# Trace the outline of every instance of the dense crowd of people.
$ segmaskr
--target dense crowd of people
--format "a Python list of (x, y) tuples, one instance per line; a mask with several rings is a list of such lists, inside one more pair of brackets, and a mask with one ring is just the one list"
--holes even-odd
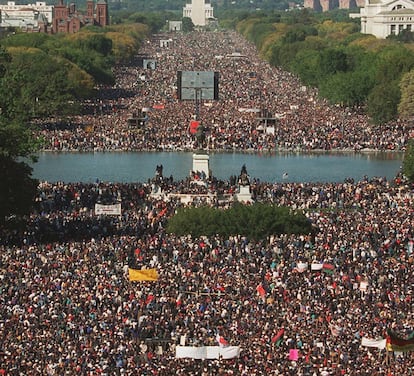
[[(315, 231), (303, 235), (276, 234), (260, 240), (249, 239), (241, 235), (203, 237), (180, 236), (167, 232), (168, 219), (181, 207), (209, 204), (222, 209), (228, 208), (241, 180), (234, 176), (226, 182), (210, 176), (204, 185), (194, 182), (206, 179), (196, 172), (182, 182), (162, 176), (162, 165), (152, 181), (132, 183), (85, 183), (41, 182), (33, 211), (22, 226), (0, 228), (0, 375), (81, 375), (92, 376), (135, 375), (191, 375), (207, 376), (226, 375), (397, 376), (414, 374), (413, 352), (398, 353), (360, 345), (362, 338), (383, 339), (390, 328), (404, 338), (414, 333), (413, 288), (414, 201), (413, 188), (400, 174), (392, 181), (379, 177), (333, 183), (263, 182), (250, 177), (247, 183), (254, 201), (281, 205), (305, 212)], [(201, 101), (199, 117), (206, 129), (206, 149), (236, 150), (297, 149), (356, 149), (403, 150), (413, 129), (401, 121), (375, 128), (362, 113), (326, 104), (313, 89), (303, 88), (297, 78), (259, 60), (253, 47), (234, 32), (197, 33), (160, 36), (171, 40), (165, 46), (155, 40), (144, 43), (140, 54), (156, 58), (157, 69), (143, 69), (135, 65), (117, 68), (115, 88), (102, 88), (95, 113), (73, 118), (63, 125), (56, 119), (43, 123), (40, 132), (50, 150), (191, 150), (200, 146), (187, 130), (195, 111), (193, 102), (176, 100), (177, 70), (208, 70), (220, 72), (219, 101)], [(239, 356), (229, 359), (176, 358), (177, 345), (216, 346), (221, 344), (241, 347)], [(128, 269), (156, 268), (158, 275), (157, 281), (130, 282)], [(274, 130), (263, 128), (254, 109), (266, 110), (277, 119)], [(106, 205), (121, 204), (120, 215), (96, 215), (96, 204)], [(132, 128), (127, 118), (147, 108), (143, 129)], [(183, 203), (180, 195), (190, 195), (194, 199)], [(328, 266), (312, 269), (312, 264)], [(297, 356), (289, 358), (292, 349)]]
[[(259, 58), (256, 48), (235, 32), (196, 32), (184, 34), (175, 33), (156, 36), (152, 39), (144, 42), (135, 61), (115, 69), (116, 84), (112, 87), (101, 87), (98, 100), (86, 104), (89, 110), (86, 114), (61, 120), (49, 119), (38, 124), (37, 134), (45, 140), (45, 149), (59, 151), (102, 151), (161, 150), (165, 151), (193, 150), (201, 146), (189, 132), (190, 121), (196, 116), (206, 130), (206, 148), (210, 150), (243, 151), (306, 150), (364, 150), (403, 151), (408, 139), (412, 135), (413, 129), (411, 122), (395, 121), (380, 126), (373, 125), (361, 109), (330, 105), (318, 96), (317, 90), (303, 86), (295, 76), (269, 64)], [(219, 73), (218, 100), (203, 99), (203, 92), (199, 93), (200, 101), (177, 99), (178, 71), (213, 71)], [(156, 63), (155, 70), (142, 66), (143, 57)]]
[[(267, 183), (251, 180), (251, 191), (256, 201), (286, 205), (306, 212), (315, 229), (315, 233), (299, 235), (277, 235), (258, 241), (235, 235), (227, 238), (179, 236), (165, 232), (168, 219), (182, 204), (179, 199), (165, 200), (154, 197), (150, 183), (123, 184), (95, 183), (41, 183), (35, 209), (22, 232), (2, 232), (0, 259), (1, 292), (0, 297), (0, 374), (11, 375), (367, 375), (408, 375), (414, 373), (414, 359), (411, 353), (397, 354), (361, 346), (361, 337), (382, 338), (390, 327), (404, 337), (414, 331), (413, 288), (414, 284), (413, 263), (413, 189), (399, 176), (395, 181), (378, 178), (327, 184), (295, 183)], [(241, 346), (240, 356), (232, 359), (198, 360), (175, 358), (176, 345), (202, 346), (217, 345), (217, 333), (230, 345)], [(156, 268), (160, 278), (155, 282), (129, 282), (127, 269)], [(93, 211), (97, 202), (107, 204), (122, 202), (122, 216), (96, 216)], [(192, 182), (169, 179), (159, 181), (165, 193), (180, 192)], [(231, 192), (238, 187), (210, 177), (209, 191)], [(302, 267), (315, 262), (328, 263), (335, 268), (329, 272)], [(298, 360), (288, 360), (290, 349), (298, 350)], [(197, 186), (203, 194), (206, 187), (195, 185), (192, 189), (195, 198)]]

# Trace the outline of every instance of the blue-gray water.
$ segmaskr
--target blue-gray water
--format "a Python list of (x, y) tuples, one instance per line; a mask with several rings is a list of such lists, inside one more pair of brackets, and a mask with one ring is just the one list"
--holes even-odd
[[(343, 182), (346, 178), (361, 179), (366, 175), (370, 178), (375, 177), (385, 177), (390, 180), (394, 178), (401, 167), (403, 155), (395, 153), (344, 153), (340, 154), (324, 153), (305, 154), (301, 153), (253, 154), (233, 153), (210, 153), (210, 167), (212, 175), (220, 179), (227, 179), (232, 175), (239, 175), (241, 167), (244, 163), (250, 176), (268, 182), (284, 181), (299, 182)], [(47, 152), (39, 154), (38, 162), (33, 165), (33, 176), (43, 181), (86, 182), (93, 182), (97, 180), (109, 182), (145, 182), (154, 176), (156, 166), (162, 163), (164, 176), (173, 176), (175, 180), (185, 179), (189, 174), (192, 167), (192, 153), (178, 152), (119, 152), (71, 153), (54, 153)]]

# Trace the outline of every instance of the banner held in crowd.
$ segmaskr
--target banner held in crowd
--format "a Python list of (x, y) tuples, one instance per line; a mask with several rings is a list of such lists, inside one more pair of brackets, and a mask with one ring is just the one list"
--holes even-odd
[(231, 359), (240, 356), (240, 346), (229, 346), (225, 347), (215, 346), (203, 346), (199, 347), (191, 346), (176, 346), (176, 358), (206, 359)]
[(362, 337), (361, 344), (361, 346), (367, 347), (371, 347), (381, 349), (385, 349), (386, 345), (386, 339), (380, 338), (382, 339), (371, 339), (366, 337)]
[(315, 262), (311, 264), (311, 270), (313, 271), (317, 271), (322, 270), (323, 266), (323, 264), (321, 263)]
[(299, 357), (299, 350), (297, 349), (290, 349), (289, 352), (289, 360), (294, 361), (298, 361)]
[(121, 214), (121, 203), (118, 203), (109, 205), (105, 205), (96, 203), (95, 206), (95, 215), (111, 215), (120, 216)]
[(129, 268), (128, 270), (129, 278), (130, 281), (157, 281), (158, 279), (158, 274), (156, 269), (141, 269), (141, 270)]

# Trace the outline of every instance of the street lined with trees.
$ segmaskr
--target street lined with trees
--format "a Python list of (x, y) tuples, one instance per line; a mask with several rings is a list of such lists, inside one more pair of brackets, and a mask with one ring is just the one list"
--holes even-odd
[[(307, 184), (303, 183), (251, 181), (251, 190), (261, 205), (235, 206), (225, 214), (206, 207), (186, 211), (179, 199), (167, 201), (153, 195), (150, 183), (91, 183), (37, 182), (30, 177), (30, 170), (19, 158), (32, 156), (37, 146), (28, 126), (33, 117), (53, 114), (57, 117), (65, 116), (68, 104), (76, 104), (102, 86), (112, 89), (111, 67), (120, 56), (127, 56), (133, 49), (121, 31), (103, 35), (76, 35), (73, 40), (44, 38), (37, 48), (10, 44), (1, 51), (0, 182), (0, 219), (28, 213), (26, 227), (19, 230), (0, 227), (0, 321), (1, 325), (0, 374), (53, 375), (200, 375), (240, 376), (297, 375), (401, 375), (414, 372), (413, 331), (413, 187), (402, 175), (390, 182), (381, 177), (365, 178), (357, 182)], [(350, 71), (349, 50), (333, 47), (312, 56), (316, 61), (322, 61), (327, 70), (325, 79), (339, 84)], [(181, 344), (194, 348), (238, 346), (241, 351), (228, 359), (181, 359), (176, 351)], [(272, 58), (288, 64), (305, 32), (280, 35), (280, 47), (266, 40)], [(235, 191), (227, 182), (210, 181), (208, 185), (195, 185), (190, 180), (177, 182), (169, 178), (162, 190), (166, 193), (192, 190), (195, 196), (208, 188)], [(232, 127), (220, 127), (215, 135), (226, 143), (244, 145), (251, 128), (249, 123), (240, 124), (237, 117)], [(233, 34), (233, 40), (214, 39), (224, 34), (193, 34), (192, 47), (218, 48), (240, 39)], [(309, 137), (325, 137), (317, 127), (332, 127), (325, 120), (335, 113), (331, 106), (327, 117), (317, 118), (324, 108), (316, 106), (305, 107), (316, 125)], [(282, 91), (305, 98), (295, 77), (277, 69)], [(128, 278), (129, 270), (156, 269), (156, 280), (135, 282)], [(95, 204), (122, 202), (122, 212), (115, 215), (96, 215)], [(29, 65), (32, 57), (35, 69), (45, 75), (44, 66), (51, 68), (46, 84), (33, 77), (40, 89), (30, 82)], [(413, 180), (413, 141), (407, 143), (404, 171)], [(180, 36), (182, 60), (195, 58), (185, 39)], [(249, 88), (251, 78), (240, 64), (241, 77)], [(399, 65), (396, 73), (408, 72), (411, 62)], [(115, 112), (108, 117), (110, 129), (114, 130), (113, 118), (123, 121)], [(303, 121), (303, 139), (309, 136), (309, 123)], [(285, 129), (286, 141), (296, 122), (291, 121)], [(388, 84), (377, 80), (375, 70), (371, 75), (375, 86)], [(384, 143), (393, 138), (395, 129), (389, 128)], [(263, 67), (246, 47), (251, 62)], [(249, 101), (248, 92), (240, 91), (239, 99)], [(230, 83), (226, 90), (230, 99), (235, 89)], [(176, 61), (164, 55), (165, 67)], [(235, 128), (245, 133), (231, 139)], [(161, 135), (155, 132), (150, 137), (159, 143)], [(349, 129), (372, 130), (356, 127), (350, 118)], [(410, 76), (404, 76), (404, 85), (410, 86)], [(29, 210), (33, 197), (37, 201), (34, 210)], [(318, 39), (314, 29), (310, 28), (309, 36)], [(59, 64), (41, 63), (43, 57)], [(291, 97), (285, 95), (287, 109)], [(390, 340), (385, 350), (385, 336)], [(164, 133), (175, 133), (170, 127)], [(189, 206), (198, 206), (196, 199)]]

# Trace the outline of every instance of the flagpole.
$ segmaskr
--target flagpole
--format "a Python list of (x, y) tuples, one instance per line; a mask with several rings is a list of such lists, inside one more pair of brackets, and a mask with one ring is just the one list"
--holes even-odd
[(389, 351), (387, 347), (386, 348), (386, 365), (389, 366)]

